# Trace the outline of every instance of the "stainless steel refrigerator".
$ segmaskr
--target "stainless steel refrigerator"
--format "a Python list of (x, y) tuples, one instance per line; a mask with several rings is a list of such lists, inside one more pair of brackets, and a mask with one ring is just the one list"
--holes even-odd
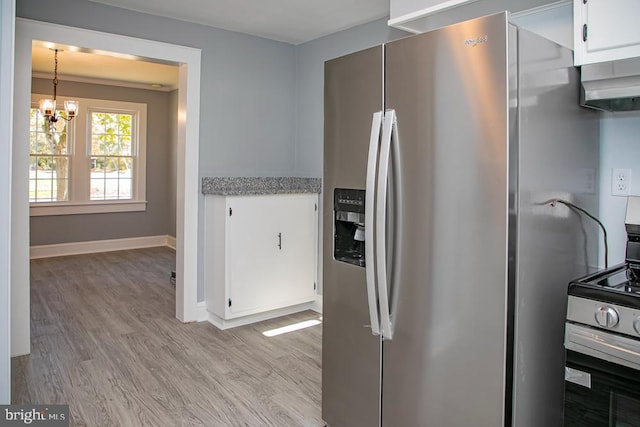
[(561, 426), (564, 373), (563, 331), (567, 283), (597, 263), (598, 229), (554, 198), (564, 199), (597, 214), (598, 115), (578, 107), (578, 76), (569, 50), (509, 24), (506, 12), (413, 36), (328, 61), (325, 65), (325, 128), (323, 222), (323, 302), (322, 416), (329, 427), (425, 427)]

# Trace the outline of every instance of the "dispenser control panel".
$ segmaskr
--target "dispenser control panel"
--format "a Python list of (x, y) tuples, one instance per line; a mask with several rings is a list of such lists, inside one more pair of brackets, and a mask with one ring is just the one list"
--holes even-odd
[(338, 188), (334, 190), (334, 258), (339, 261), (363, 267), (365, 266), (365, 252), (364, 248), (365, 232), (365, 191), (356, 189), (340, 189)]

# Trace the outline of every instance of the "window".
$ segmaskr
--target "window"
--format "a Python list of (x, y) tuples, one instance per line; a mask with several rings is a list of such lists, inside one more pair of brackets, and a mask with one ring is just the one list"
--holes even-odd
[[(48, 124), (35, 105), (44, 95), (33, 95), (30, 116), (30, 146), (29, 199), (31, 203), (31, 215), (51, 215), (108, 212), (141, 211), (146, 209), (145, 165), (146, 141), (146, 104), (78, 98), (80, 108), (77, 117), (71, 121), (59, 120), (50, 129)], [(64, 101), (64, 97), (58, 97), (59, 105)]]
[(92, 111), (90, 115), (91, 129), (91, 145), (90, 160), (91, 164), (90, 187), (90, 200), (131, 200), (133, 191), (132, 182), (133, 159), (132, 150), (132, 128), (133, 114), (127, 114)]
[[(30, 112), (30, 156), (29, 179), (29, 202), (52, 202), (68, 200), (69, 161), (68, 140), (68, 123), (64, 120), (58, 120), (51, 128), (37, 109), (32, 108)], [(64, 117), (64, 111), (57, 112)]]

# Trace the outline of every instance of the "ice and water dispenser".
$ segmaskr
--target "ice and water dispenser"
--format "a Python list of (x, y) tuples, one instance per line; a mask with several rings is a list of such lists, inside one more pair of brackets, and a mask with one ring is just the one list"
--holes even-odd
[(365, 267), (365, 191), (353, 189), (334, 189), (334, 258), (339, 261), (363, 267)]

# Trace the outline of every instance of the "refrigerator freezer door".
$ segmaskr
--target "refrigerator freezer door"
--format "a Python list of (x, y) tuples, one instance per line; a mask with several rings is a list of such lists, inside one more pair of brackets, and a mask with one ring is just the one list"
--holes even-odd
[[(335, 188), (366, 189), (367, 158), (373, 114), (382, 110), (383, 47), (379, 46), (325, 63), (325, 125), (323, 211), (323, 298), (322, 417), (330, 427), (363, 427), (378, 426), (380, 421), (380, 377), (381, 337), (372, 333), (365, 276), (365, 268), (333, 260), (334, 223), (333, 196)], [(366, 259), (367, 264), (373, 260)]]
[(508, 220), (508, 92), (507, 21), (504, 13), (389, 43), (385, 50), (385, 107), (396, 111), (400, 145), (401, 207), (398, 211), (401, 216), (402, 259), (398, 260), (400, 283), (395, 312), (393, 341), (383, 341), (383, 385), (382, 426), (439, 426), (456, 427), (504, 425), (507, 318)]
[[(382, 125), (383, 111), (375, 112), (372, 119), (372, 126), (369, 146), (367, 168), (366, 189), (366, 193), (371, 195), (375, 193), (376, 183), (376, 179), (378, 171), (378, 156), (380, 149), (380, 140)], [(370, 261), (366, 265), (366, 281), (371, 330), (374, 335), (380, 335), (380, 326), (376, 288), (376, 276), (375, 263)], [(374, 243), (375, 239), (374, 227), (368, 226), (365, 230), (365, 259), (373, 260), (375, 256), (376, 250)], [(365, 202), (365, 224), (374, 224), (376, 200), (376, 197), (367, 197)]]

